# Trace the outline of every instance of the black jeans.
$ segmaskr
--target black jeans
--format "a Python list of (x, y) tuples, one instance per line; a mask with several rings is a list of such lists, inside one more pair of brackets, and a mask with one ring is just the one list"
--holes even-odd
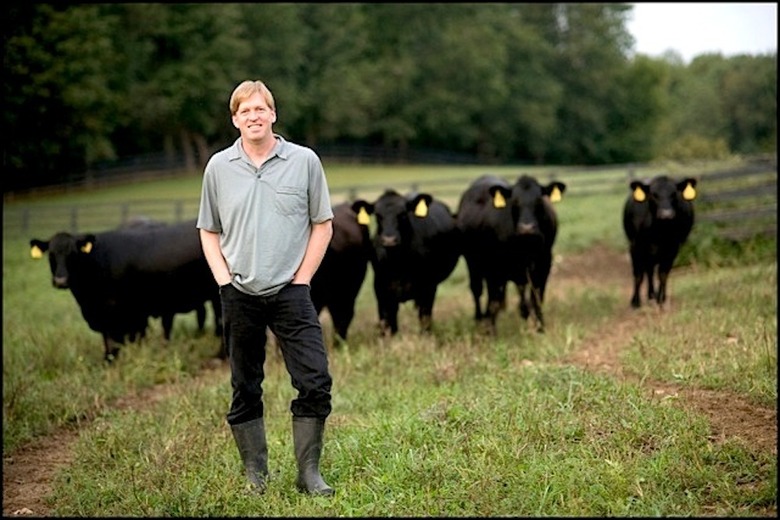
[(298, 390), (298, 397), (291, 402), (290, 409), (293, 416), (324, 418), (331, 413), (331, 395), (332, 379), (329, 372), (327, 356), (320, 323), (311, 299), (309, 286), (288, 284), (273, 296), (256, 296), (245, 294), (229, 284), (220, 288), (220, 292), (224, 325), (223, 336), (231, 369), (232, 401), (226, 420), (232, 425), (243, 423), (263, 416), (262, 388), (267, 339), (266, 328), (270, 329), (277, 338), (293, 387)]

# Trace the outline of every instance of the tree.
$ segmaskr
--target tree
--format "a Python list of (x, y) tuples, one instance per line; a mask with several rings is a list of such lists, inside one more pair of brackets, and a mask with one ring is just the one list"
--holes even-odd
[(124, 112), (128, 117), (124, 131), (156, 150), (165, 149), (171, 157), (178, 151), (182, 152), (188, 169), (202, 169), (212, 150), (209, 142), (225, 130), (224, 120), (230, 120), (227, 108), (229, 94), (242, 76), (250, 50), (244, 35), (239, 5), (231, 4), (114, 4), (104, 8), (122, 21), (122, 34), (116, 36), (118, 49), (124, 49), (121, 66), (116, 71), (125, 83), (126, 101)]
[(554, 148), (548, 159), (560, 163), (583, 163), (588, 164), (613, 162), (616, 158), (607, 141), (611, 132), (623, 132), (635, 123), (619, 115), (626, 109), (621, 104), (631, 102), (621, 96), (618, 87), (627, 67), (626, 57), (630, 47), (631, 39), (625, 28), (625, 18), (631, 7), (625, 4), (555, 4), (549, 7), (555, 11), (556, 37), (554, 44), (558, 52), (555, 75), (564, 86), (564, 93), (558, 113), (558, 133), (553, 144)]
[(720, 78), (719, 89), (722, 110), (729, 123), (725, 136), (731, 149), (740, 153), (747, 154), (772, 151), (776, 150), (777, 134), (777, 62), (775, 54), (764, 56), (736, 56), (728, 60), (727, 67)]
[(115, 57), (110, 39), (115, 30), (114, 20), (100, 15), (100, 7), (95, 5), (57, 6), (42, 4), (9, 6), (6, 11), (4, 42), (4, 123), (7, 136), (12, 135), (5, 143), (4, 162), (8, 184), (13, 185), (54, 181), (65, 172), (82, 171), (95, 161), (113, 157), (115, 150), (109, 138), (115, 122), (110, 118), (117, 98), (108, 85)]

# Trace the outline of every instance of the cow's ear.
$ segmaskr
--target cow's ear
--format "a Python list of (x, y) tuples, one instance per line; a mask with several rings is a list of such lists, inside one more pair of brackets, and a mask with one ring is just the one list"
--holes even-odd
[(507, 199), (511, 196), (511, 192), (503, 187), (495, 185), (490, 187), (488, 191), (491, 196), (493, 207), (499, 209), (506, 207), (507, 203)]
[(692, 178), (687, 178), (677, 184), (678, 191), (681, 191), (684, 200), (691, 201), (695, 199), (697, 194), (695, 187), (697, 183), (696, 179)]
[(632, 196), (634, 200), (638, 202), (642, 202), (646, 200), (647, 194), (649, 187), (641, 182), (639, 181), (633, 181), (629, 184), (632, 191)]
[(357, 216), (356, 218), (357, 222), (361, 225), (368, 226), (370, 223), (370, 216), (374, 211), (373, 205), (361, 199), (357, 199), (359, 200), (354, 201), (351, 207)]
[(549, 196), (551, 202), (558, 202), (562, 199), (562, 195), (566, 188), (566, 186), (564, 183), (557, 181), (552, 181), (548, 186), (543, 189), (543, 193)]
[(94, 246), (95, 238), (94, 234), (88, 234), (81, 237), (77, 238), (76, 242), (79, 250), (84, 253), (89, 254)]
[(32, 239), (30, 242), (31, 249), (30, 252), (32, 259), (38, 259), (42, 258), (44, 253), (48, 250), (49, 243), (36, 239)]
[(433, 198), (430, 194), (419, 194), (414, 197), (410, 203), (414, 210), (414, 215), (420, 218), (424, 218), (428, 215), (428, 211)]

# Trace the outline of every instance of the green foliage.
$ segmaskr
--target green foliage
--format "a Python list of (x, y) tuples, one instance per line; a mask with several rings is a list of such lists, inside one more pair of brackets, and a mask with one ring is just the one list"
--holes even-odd
[(776, 148), (776, 56), (700, 56), (687, 67), (673, 60), (633, 56), (626, 26), (631, 4), (466, 4), (440, 5), (386, 4), (126, 4), (12, 6), (6, 10), (9, 32), (4, 37), (4, 122), (15, 133), (6, 150), (7, 188), (61, 182), (102, 165), (102, 161), (153, 154), (185, 158), (187, 168), (201, 169), (212, 152), (236, 138), (227, 109), (228, 96), (238, 82), (252, 77), (266, 80), (278, 98), (278, 133), (316, 148), (343, 144), (380, 145), (395, 153), (416, 149), (441, 149), (477, 157), (484, 163), (609, 164), (648, 160), (659, 156), (683, 160), (717, 157), (732, 153), (773, 152)]
[(777, 237), (764, 234), (749, 235), (737, 240), (723, 235), (716, 226), (705, 222), (697, 223), (689, 239), (682, 247), (676, 261), (676, 265), (683, 265), (698, 264), (708, 267), (724, 267), (740, 265), (746, 265), (777, 260)]
[(684, 162), (698, 159), (717, 160), (727, 159), (729, 155), (729, 148), (725, 138), (708, 138), (697, 135), (687, 134), (677, 138), (674, 142), (668, 145), (658, 156), (662, 159), (680, 161)]
[(51, 176), (53, 171), (66, 172), (79, 171), (93, 161), (113, 157), (115, 152), (109, 137), (117, 122), (112, 117), (112, 106), (122, 97), (111, 90), (110, 72), (115, 56), (111, 38), (116, 32), (114, 18), (102, 16), (98, 5), (58, 6), (37, 3), (26, 6), (15, 5), (5, 10), (8, 30), (4, 38), (4, 123), (6, 128), (13, 129), (14, 139), (9, 140), (4, 153), (12, 174), (21, 169), (29, 175)]

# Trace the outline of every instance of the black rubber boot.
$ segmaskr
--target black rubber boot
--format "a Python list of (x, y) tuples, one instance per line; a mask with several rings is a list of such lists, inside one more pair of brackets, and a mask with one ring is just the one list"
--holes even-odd
[(334, 495), (334, 490), (323, 479), (319, 470), (319, 462), (322, 450), (322, 443), (325, 420), (320, 418), (304, 417), (293, 417), (292, 422), (295, 454), (298, 467), (298, 476), (296, 482), (296, 486), (300, 491), (315, 495), (327, 496)]
[(231, 425), (231, 429), (242, 460), (252, 489), (261, 494), (265, 492), (269, 473), (267, 465), (268, 455), (264, 423), (264, 419), (261, 417), (256, 419), (235, 425)]

